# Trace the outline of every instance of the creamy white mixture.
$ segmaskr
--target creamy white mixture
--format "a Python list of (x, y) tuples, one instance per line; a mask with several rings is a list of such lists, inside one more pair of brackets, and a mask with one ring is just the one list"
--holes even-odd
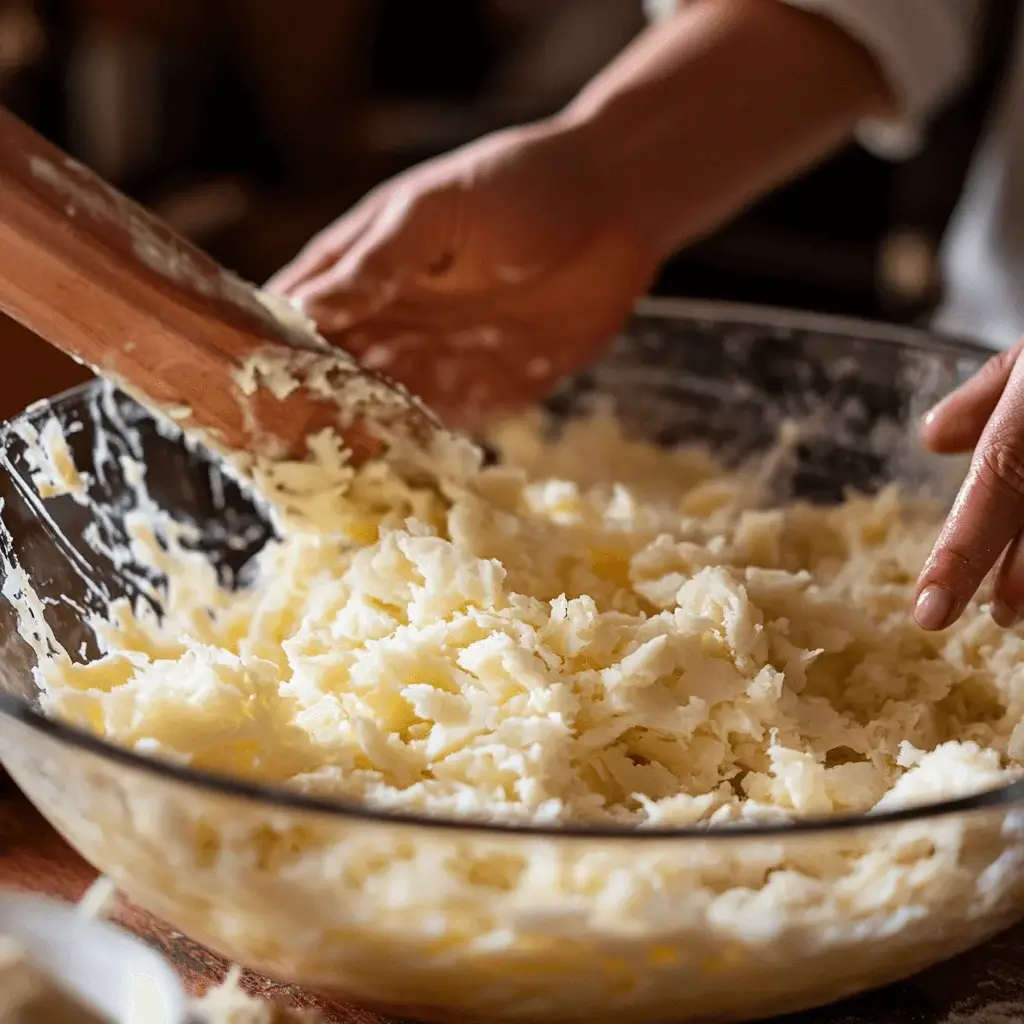
[(1019, 631), (1000, 631), (979, 604), (954, 629), (935, 636), (917, 630), (907, 612), (916, 572), (936, 533), (938, 511), (889, 491), (832, 508), (760, 508), (749, 478), (722, 473), (708, 458), (692, 452), (667, 453), (628, 443), (607, 420), (574, 427), (550, 450), (528, 424), (511, 425), (499, 440), (521, 468), (488, 470), (451, 500), (407, 487), (378, 468), (357, 473), (340, 533), (294, 531), (262, 552), (254, 585), (229, 594), (199, 564), (163, 559), (171, 578), (166, 620), (159, 624), (119, 605), (100, 628), (107, 655), (85, 666), (54, 658), (40, 667), (47, 710), (123, 745), (194, 766), (382, 807), (497, 820), (672, 825), (889, 808), (991, 786), (1018, 772), (1024, 751), (1024, 641)]

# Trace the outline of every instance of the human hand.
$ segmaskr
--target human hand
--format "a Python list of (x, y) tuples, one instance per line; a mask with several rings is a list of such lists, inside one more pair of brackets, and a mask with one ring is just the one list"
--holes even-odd
[(929, 412), (922, 423), (922, 438), (927, 448), (940, 453), (974, 452), (970, 469), (947, 521), (918, 581), (915, 616), (922, 629), (942, 629), (955, 622), (990, 570), (998, 563), (992, 589), (992, 616), (1001, 626), (1012, 626), (1024, 613), (1024, 361), (1019, 358), (1024, 348), (1024, 339), (1011, 349), (993, 356), (978, 373)]
[(638, 235), (585, 133), (554, 123), (503, 131), (416, 167), (381, 185), (316, 237), (265, 286), (302, 307), (329, 339), (418, 395), (447, 422), (467, 426), (487, 415), (532, 403), (550, 392), (562, 378), (592, 362), (623, 324), (656, 270), (659, 256)]

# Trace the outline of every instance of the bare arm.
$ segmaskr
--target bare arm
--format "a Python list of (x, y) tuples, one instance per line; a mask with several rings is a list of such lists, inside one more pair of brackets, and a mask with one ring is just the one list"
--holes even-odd
[(649, 29), (585, 88), (560, 118), (571, 130), (580, 132), (601, 155), (600, 163), (641, 234), (651, 240), (661, 257), (719, 225), (747, 204), (822, 157), (849, 138), (860, 119), (889, 114), (890, 103), (884, 79), (865, 49), (829, 21), (774, 0), (696, 0)]
[[(693, 0), (647, 30), (558, 115), (537, 123), (498, 132), (394, 177), (319, 234), (267, 287), (301, 305), (336, 342), (378, 363), (454, 421), (527, 404), (597, 357), (627, 318), (668, 252), (717, 226), (753, 200), (851, 137), (859, 121), (896, 114), (920, 119), (938, 87), (906, 88), (923, 65), (940, 72), (953, 64), (925, 29), (946, 25), (942, 5), (963, 0), (820, 0), (822, 13), (799, 9), (811, 0)], [(902, 32), (890, 33), (896, 3), (919, 5), (932, 18), (903, 24)], [(488, 346), (468, 347), (458, 341), (486, 330)]]

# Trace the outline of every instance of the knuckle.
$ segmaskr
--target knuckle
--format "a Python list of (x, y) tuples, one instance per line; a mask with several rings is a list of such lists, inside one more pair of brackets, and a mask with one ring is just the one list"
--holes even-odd
[(1001, 351), (988, 359), (983, 365), (979, 372), (979, 376), (986, 381), (996, 378), (1002, 378), (1015, 362), (1019, 354), (1020, 348), (1016, 347)]
[(1001, 439), (996, 439), (981, 448), (977, 456), (979, 476), (988, 484), (1013, 497), (1024, 499), (1024, 456), (1017, 445)]
[(375, 248), (379, 248), (381, 244), (407, 238), (422, 232), (425, 225), (429, 225), (434, 210), (431, 193), (426, 193), (410, 188), (401, 188), (393, 191), (375, 213), (368, 234), (375, 242)]
[(994, 556), (988, 551), (976, 550), (958, 538), (952, 537), (939, 544), (927, 561), (922, 576), (941, 581), (947, 588), (959, 593), (962, 590), (970, 591), (986, 576), (994, 561)]
[(378, 221), (381, 226), (398, 226), (408, 221), (409, 217), (423, 204), (422, 196), (408, 189), (396, 189), (386, 200), (378, 214)]

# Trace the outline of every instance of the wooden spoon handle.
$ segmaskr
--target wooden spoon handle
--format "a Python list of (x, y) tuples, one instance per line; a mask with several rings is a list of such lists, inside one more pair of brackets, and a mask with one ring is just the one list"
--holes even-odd
[[(312, 329), (277, 318), (256, 290), (179, 236), (169, 227), (50, 144), (8, 112), (0, 108), (0, 309), (69, 355), (145, 399), (150, 406), (172, 414), (176, 421), (235, 451), (282, 450), (294, 455), (305, 451), (306, 436), (338, 414), (338, 406), (302, 387), (278, 398), (262, 388), (253, 396), (239, 386), (239, 372), (256, 353), (282, 349), (335, 353)], [(358, 453), (376, 450), (372, 427), (363, 417), (353, 444)], [(412, 415), (426, 415), (402, 395)]]

